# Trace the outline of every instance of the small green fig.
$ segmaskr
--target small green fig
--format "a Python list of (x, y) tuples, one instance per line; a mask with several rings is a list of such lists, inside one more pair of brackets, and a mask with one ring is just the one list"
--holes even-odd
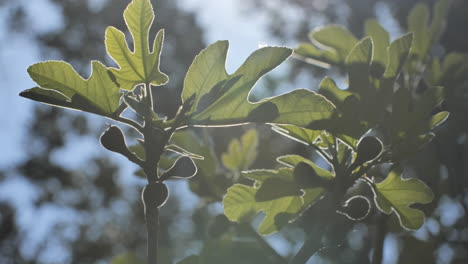
[(341, 210), (336, 211), (346, 216), (350, 219), (355, 221), (364, 219), (369, 213), (371, 208), (371, 204), (369, 200), (369, 199), (364, 196), (360, 195), (356, 195), (348, 199), (344, 204), (341, 209)]
[(169, 191), (167, 187), (164, 183), (160, 182), (152, 182), (147, 185), (144, 188), (142, 192), (142, 199), (146, 209), (149, 206), (158, 208), (164, 205), (167, 200), (169, 195)]
[(122, 154), (126, 157), (130, 152), (126, 145), (124, 135), (120, 128), (116, 126), (109, 126), (109, 128), (101, 135), (100, 140), (102, 146), (108, 150)]
[(360, 165), (364, 163), (372, 160), (376, 158), (381, 154), (383, 147), (382, 143), (378, 138), (371, 136), (366, 136), (360, 140), (357, 146), (357, 155), (356, 159), (354, 163), (359, 166)]
[(188, 179), (194, 177), (197, 172), (197, 168), (191, 157), (186, 156), (182, 156), (176, 160), (172, 167), (165, 171), (160, 177), (160, 181), (162, 181), (166, 180), (171, 177), (180, 178), (184, 178)]

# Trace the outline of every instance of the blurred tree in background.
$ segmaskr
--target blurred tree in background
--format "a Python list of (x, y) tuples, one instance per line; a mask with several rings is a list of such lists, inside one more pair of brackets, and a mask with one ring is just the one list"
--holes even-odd
[[(0, 173), (0, 185), (14, 178), (22, 178), (25, 184), (32, 185), (37, 196), (33, 200), (34, 204), (18, 208), (6, 201), (0, 204), (1, 225), (0, 244), (0, 263), (49, 263), (58, 257), (67, 259), (67, 263), (106, 263), (114, 256), (129, 251), (144, 256), (146, 234), (142, 206), (139, 197), (139, 183), (125, 184), (133, 175), (122, 176), (118, 163), (99, 151), (88, 152), (74, 149), (78, 145), (90, 139), (98, 149), (98, 138), (104, 127), (96, 126), (96, 118), (90, 119), (81, 114), (36, 104), (34, 114), (28, 127), (28, 137), (24, 141), (27, 158), (15, 167)], [(94, 59), (110, 62), (105, 52), (103, 34), (108, 25), (125, 28), (122, 12), (128, 1), (53, 1), (53, 5), (60, 11), (63, 23), (59, 30), (44, 33), (32, 32), (30, 20), (21, 3), (7, 0), (1, 3), (10, 16), (7, 20), (11, 31), (34, 35), (40, 45), (43, 58), (68, 60), (83, 76), (89, 76), (89, 60)], [(157, 28), (166, 28), (163, 71), (170, 73), (171, 83), (161, 88), (155, 96), (158, 112), (167, 116), (174, 115), (181, 100), (177, 95), (181, 93), (183, 77), (194, 56), (204, 47), (202, 29), (198, 26), (193, 14), (180, 10), (176, 1), (156, 1)], [(36, 214), (51, 214), (53, 226), (23, 226), (17, 212), (22, 210), (30, 210), (29, 218), (34, 219)], [(57, 161), (56, 157), (67, 150), (71, 144), (74, 150), (80, 158), (87, 165), (77, 168), (70, 168)], [(178, 249), (173, 240), (179, 239), (178, 244), (182, 248), (185, 242), (176, 236), (170, 234), (166, 228), (160, 236), (166, 257), (172, 256)], [(162, 212), (161, 223), (167, 227), (179, 212), (178, 202), (172, 199), (170, 209)]]
[[(413, 176), (424, 180), (435, 191), (435, 203), (425, 227), (414, 233), (409, 233), (390, 228), (387, 239), (395, 248), (396, 255), (388, 257), (394, 259), (389, 263), (465, 263), (468, 259), (467, 247), (468, 243), (468, 172), (467, 168), (468, 156), (468, 123), (467, 112), (468, 87), (466, 81), (466, 69), (458, 61), (465, 61), (468, 48), (468, 32), (465, 28), (468, 22), (468, 1), (453, 0), (447, 18), (446, 28), (441, 37), (440, 42), (431, 50), (431, 54), (436, 57), (449, 56), (456, 66), (450, 69), (451, 76), (442, 79), (439, 84), (447, 88), (446, 99), (440, 110), (450, 111), (450, 118), (436, 130), (436, 139), (415, 155), (403, 162), (412, 171)], [(311, 29), (328, 24), (344, 24), (356, 36), (363, 36), (364, 23), (369, 18), (375, 17), (390, 30), (392, 39), (400, 35), (407, 26), (407, 17), (411, 9), (418, 3), (425, 3), (431, 7), (436, 0), (352, 0), (348, 1), (332, 0), (319, 0), (305, 1), (301, 0), (275, 1), (252, 0), (250, 5), (245, 8), (246, 13), (259, 11), (268, 13), (270, 31), (274, 36), (288, 43), (297, 43), (305, 41)], [(286, 82), (302, 79), (304, 75), (323, 76), (325, 70), (310, 66), (306, 63), (295, 60), (289, 74), (289, 80), (281, 80)], [(342, 253), (341, 248), (336, 251), (324, 252), (323, 257), (334, 263), (367, 263), (366, 257), (356, 252), (350, 255)], [(357, 237), (372, 232), (371, 226), (364, 227), (360, 224), (350, 229), (348, 242), (352, 243), (353, 232)], [(372, 245), (372, 238), (365, 235), (359, 246), (348, 245), (358, 251), (367, 252)], [(418, 89), (423, 91), (430, 80), (422, 79)], [(318, 86), (313, 80), (307, 88), (315, 90)], [(343, 74), (332, 69), (326, 75)], [(292, 23), (289, 18), (291, 12), (295, 12), (296, 16)], [(305, 222), (310, 221), (319, 215), (311, 215)]]

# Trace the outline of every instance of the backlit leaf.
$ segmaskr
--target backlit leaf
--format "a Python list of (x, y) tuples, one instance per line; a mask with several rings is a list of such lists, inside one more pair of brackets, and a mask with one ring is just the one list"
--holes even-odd
[(226, 73), (225, 68), (228, 45), (227, 41), (218, 41), (204, 50), (196, 57), (189, 70), (184, 82), (184, 88), (182, 94), (182, 102), (194, 97), (193, 105), (189, 115), (190, 124), (201, 126), (212, 126), (247, 123), (252, 122), (290, 124), (305, 126), (329, 118), (334, 108), (325, 98), (310, 91), (302, 89), (297, 90), (278, 96), (264, 99), (258, 102), (254, 103), (248, 101), (248, 96), (251, 89), (262, 76), (276, 67), (291, 55), (291, 50), (283, 47), (265, 47), (254, 52), (242, 65), (236, 72), (230, 75)]
[(388, 61), (386, 69), (384, 76), (386, 78), (395, 78), (400, 71), (403, 65), (404, 64), (412, 46), (413, 38), (413, 33), (408, 33), (392, 42), (388, 49)]
[(365, 21), (365, 32), (366, 36), (370, 36), (372, 39), (374, 48), (373, 61), (373, 65), (379, 67), (382, 72), (385, 70), (385, 66), (387, 62), (387, 47), (389, 46), (390, 40), (389, 33), (374, 19), (370, 19)]
[(433, 200), (433, 194), (429, 187), (427, 186), (421, 181), (417, 179), (402, 179), (402, 168), (394, 168), (389, 174), (385, 180), (377, 184), (373, 185), (374, 199), (377, 206), (381, 211), (387, 214), (394, 212), (396, 213), (400, 221), (401, 226), (408, 229), (415, 230), (419, 228), (423, 225), (425, 216), (422, 211), (409, 207), (413, 204), (418, 203), (424, 204), (429, 203)]
[(275, 125), (272, 127), (274, 131), (280, 134), (290, 138), (306, 145), (310, 145), (315, 143), (319, 137), (322, 131), (318, 130), (312, 130), (292, 125)]
[(352, 48), (356, 45), (358, 41), (354, 35), (345, 28), (339, 25), (328, 25), (317, 29), (311, 32), (309, 36), (313, 43), (325, 49), (327, 48), (331, 48), (336, 51), (339, 58), (339, 62), (344, 62)]
[(168, 76), (159, 71), (160, 57), (164, 35), (164, 31), (160, 30), (154, 39), (152, 49), (149, 48), (149, 31), (154, 19), (154, 14), (150, 0), (133, 0), (124, 12), (124, 18), (133, 39), (133, 50), (130, 50), (125, 38), (124, 33), (114, 27), (108, 27), (105, 34), (105, 38), (106, 50), (120, 67), (110, 69), (116, 78), (116, 82), (122, 89), (131, 90), (137, 85), (149, 83), (156, 86), (164, 84), (168, 82)]
[(47, 61), (32, 65), (28, 69), (29, 76), (41, 87), (23, 91), (21, 95), (28, 98), (50, 104), (89, 112), (107, 116), (111, 116), (119, 108), (121, 95), (118, 87), (114, 83), (104, 65), (97, 61), (92, 61), (92, 72), (89, 79), (84, 79), (74, 70), (70, 64), (62, 61)]
[(229, 169), (239, 171), (248, 169), (256, 159), (257, 155), (258, 136), (255, 129), (251, 129), (244, 133), (239, 141), (238, 139), (233, 139), (229, 144), (227, 152), (221, 154), (221, 159), (224, 166)]
[[(232, 221), (239, 221), (244, 218), (255, 214), (260, 211), (263, 211), (266, 215), (259, 228), (259, 232), (262, 234), (270, 234), (277, 231), (290, 220), (291, 216), (297, 214), (303, 206), (303, 199), (299, 196), (288, 196), (268, 201), (258, 202), (255, 197), (258, 189), (244, 185), (236, 184), (229, 188), (223, 201), (224, 211), (225, 215)], [(283, 215), (285, 219), (281, 219)]]
[(294, 177), (292, 168), (281, 168), (278, 170), (255, 170), (243, 172), (242, 175), (255, 181), (254, 187), (240, 184), (236, 184), (229, 188), (223, 202), (226, 216), (232, 221), (241, 221), (250, 217), (261, 211), (267, 215), (259, 227), (260, 234), (269, 234), (277, 231), (285, 225), (295, 219), (301, 212), (315, 203), (324, 195), (325, 190), (321, 187), (301, 186)]

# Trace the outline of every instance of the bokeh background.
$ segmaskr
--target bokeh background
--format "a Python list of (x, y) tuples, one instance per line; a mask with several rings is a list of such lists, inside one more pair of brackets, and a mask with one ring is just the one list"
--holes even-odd
[[(19, 91), (35, 86), (25, 71), (29, 65), (42, 60), (67, 60), (80, 73), (87, 77), (90, 70), (89, 60), (101, 60), (107, 65), (114, 65), (104, 50), (104, 30), (109, 25), (126, 30), (122, 15), (128, 0), (0, 0), (0, 263), (109, 263), (113, 257), (127, 252), (143, 257), (145, 253), (145, 228), (139, 194), (146, 181), (133, 175), (136, 169), (123, 158), (106, 152), (98, 143), (99, 135), (111, 121), (98, 117), (39, 104), (19, 97)], [(157, 111), (168, 116), (174, 115), (178, 105), (184, 75), (195, 55), (210, 43), (220, 39), (230, 40), (230, 48), (227, 67), (232, 73), (252, 51), (263, 45), (286, 45), (292, 47), (307, 39), (307, 33), (315, 27), (331, 23), (343, 24), (358, 36), (362, 36), (363, 23), (367, 18), (375, 17), (387, 28), (393, 39), (404, 32), (406, 15), (416, 0), (157, 0), (152, 1), (156, 12), (155, 28), (165, 28), (166, 36), (162, 57), (161, 69), (170, 76), (170, 83), (157, 89), (155, 96)], [(385, 239), (384, 263), (468, 263), (468, 149), (466, 125), (450, 121), (437, 131), (440, 137), (407, 164), (434, 189), (437, 197), (424, 227), (413, 233), (390, 229)], [(232, 228), (219, 215), (222, 211), (218, 195), (191, 185), (186, 181), (170, 182), (171, 198), (162, 211), (162, 228), (161, 241), (165, 264), (202, 251), (209, 251), (224, 229)], [(280, 94), (295, 88), (315, 89), (326, 73), (339, 78), (340, 72), (321, 69), (291, 59), (257, 84), (252, 97), (260, 98)], [(346, 243), (337, 248), (322, 252), (311, 259), (309, 263), (368, 263), (372, 240), (372, 226), (362, 223), (348, 229)], [(448, 27), (437, 50), (468, 52), (468, 1), (454, 0), (448, 18)], [(251, 168), (273, 168), (275, 156), (305, 151), (302, 147), (272, 133), (268, 127), (257, 126), (260, 136), (259, 155)], [(287, 257), (295, 253), (302, 243), (303, 235), (298, 227), (293, 225), (278, 234), (264, 238), (279, 256)], [(209, 139), (200, 144), (212, 144), (215, 157), (225, 152), (230, 140), (253, 126), (224, 129), (198, 129), (197, 133)], [(263, 256), (275, 254), (261, 247), (242, 251), (225, 252), (224, 260), (246, 263), (274, 263)], [(230, 178), (232, 173), (218, 165), (218, 179)], [(462, 106), (455, 115), (463, 116), (468, 113)], [(432, 0), (419, 0), (432, 4)]]

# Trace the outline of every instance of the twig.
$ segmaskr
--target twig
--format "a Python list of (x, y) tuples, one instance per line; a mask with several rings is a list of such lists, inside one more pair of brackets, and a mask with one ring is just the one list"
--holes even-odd
[(113, 119), (117, 121), (125, 124), (133, 128), (142, 134), (144, 134), (143, 129), (143, 128), (140, 124), (133, 120), (129, 119), (119, 116), (117, 117), (113, 117)]

